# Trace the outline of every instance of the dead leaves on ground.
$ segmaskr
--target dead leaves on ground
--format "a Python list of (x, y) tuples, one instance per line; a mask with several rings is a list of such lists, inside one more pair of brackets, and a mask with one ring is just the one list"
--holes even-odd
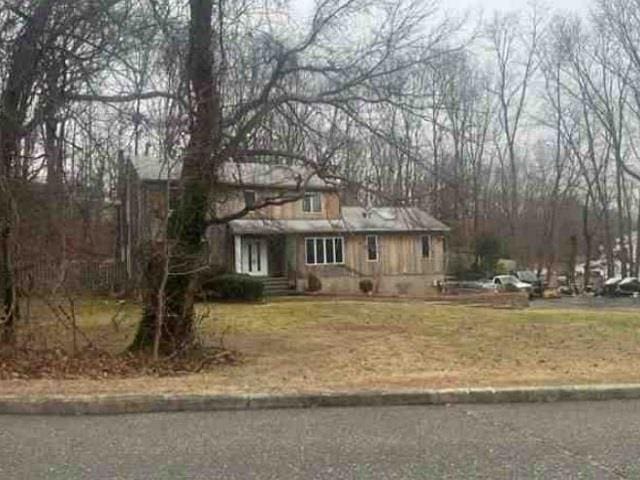
[(0, 352), (0, 380), (49, 379), (53, 380), (130, 378), (143, 376), (156, 377), (164, 377), (179, 376), (202, 372), (221, 366), (238, 364), (240, 360), (238, 353), (230, 350), (219, 348), (202, 348), (183, 356), (155, 361), (150, 355), (127, 352), (119, 355), (113, 355), (100, 350), (87, 348), (74, 356), (61, 349), (40, 350), (24, 349)]

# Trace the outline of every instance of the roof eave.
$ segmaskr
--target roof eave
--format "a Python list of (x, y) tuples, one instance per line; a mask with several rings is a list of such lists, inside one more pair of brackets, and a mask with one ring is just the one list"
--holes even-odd
[[(293, 185), (271, 184), (243, 183), (242, 184), (222, 181), (216, 184), (219, 185), (241, 189), (260, 189), (264, 190), (269, 189), (273, 189), (302, 192), (303, 190)], [(140, 178), (140, 181), (144, 183), (155, 184), (162, 184), (168, 181), (173, 184), (178, 184), (181, 180), (174, 178), (169, 180), (165, 178), (164, 179), (156, 178)], [(339, 187), (329, 186), (308, 186), (303, 191), (318, 191), (335, 192), (339, 191)]]

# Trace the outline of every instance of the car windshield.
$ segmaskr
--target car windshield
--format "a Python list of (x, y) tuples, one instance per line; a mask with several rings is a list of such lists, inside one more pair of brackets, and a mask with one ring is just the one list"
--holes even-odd
[(519, 282), (517, 278), (515, 276), (511, 275), (507, 275), (503, 276), (499, 276), (498, 279), (503, 283), (509, 283), (514, 284)]
[(534, 282), (538, 280), (537, 276), (532, 272), (530, 271), (522, 271), (518, 272), (518, 278), (523, 281), (528, 282)]

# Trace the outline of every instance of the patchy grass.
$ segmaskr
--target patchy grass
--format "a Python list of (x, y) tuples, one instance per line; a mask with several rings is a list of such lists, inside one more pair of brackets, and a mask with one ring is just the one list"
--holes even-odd
[(29, 304), (20, 305), (24, 319), (20, 331), (20, 343), (27, 348), (47, 350), (60, 347), (71, 353), (73, 346), (73, 322), (76, 326), (76, 346), (80, 349), (86, 347), (90, 343), (110, 354), (122, 353), (134, 335), (136, 322), (140, 315), (140, 308), (135, 303), (99, 298), (86, 298), (74, 299), (73, 304), (63, 298), (56, 299), (35, 299)]
[[(11, 394), (47, 392), (58, 393), (133, 392), (138, 391), (175, 392), (283, 392), (360, 389), (395, 389), (617, 382), (640, 382), (640, 315), (634, 310), (567, 310), (531, 309), (511, 310), (427, 303), (416, 301), (342, 301), (334, 299), (302, 299), (250, 304), (221, 304), (203, 305), (198, 309), (202, 316), (201, 335), (206, 342), (222, 341), (227, 348), (242, 352), (242, 363), (234, 366), (220, 366), (203, 373), (172, 378), (145, 377), (103, 381), (0, 381), (0, 392)], [(78, 307), (77, 317), (80, 328), (101, 347), (116, 351), (125, 347), (133, 334), (139, 310), (135, 305), (122, 305), (117, 330), (112, 321), (117, 302), (87, 301)], [(52, 332), (60, 327), (49, 324)]]

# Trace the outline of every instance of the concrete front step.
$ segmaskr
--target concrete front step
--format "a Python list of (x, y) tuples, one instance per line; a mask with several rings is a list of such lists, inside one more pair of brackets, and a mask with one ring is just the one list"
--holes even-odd
[(279, 296), (291, 294), (293, 290), (289, 288), (289, 282), (287, 278), (283, 277), (270, 277), (262, 279), (264, 286), (264, 294), (267, 296)]

